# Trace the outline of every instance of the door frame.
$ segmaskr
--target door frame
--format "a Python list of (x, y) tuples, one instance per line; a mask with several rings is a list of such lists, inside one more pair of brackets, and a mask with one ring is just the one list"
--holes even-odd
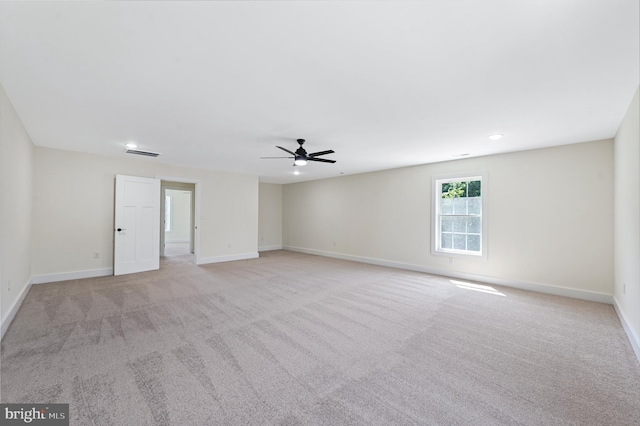
[[(195, 252), (194, 238), (195, 228), (195, 185), (191, 183), (187, 183), (171, 181), (161, 181), (161, 222), (166, 212), (166, 201), (167, 191), (171, 190), (173, 191), (188, 192), (190, 196), (189, 201), (189, 215), (188, 219), (189, 225), (189, 233), (188, 237), (189, 245), (188, 249), (190, 254), (194, 254)], [(164, 256), (163, 247), (166, 243), (166, 222), (164, 227), (160, 226), (160, 255)]]
[[(194, 252), (195, 260), (195, 264), (199, 264), (200, 254), (200, 228), (201, 194), (201, 184), (199, 179), (195, 179), (162, 175), (155, 175), (155, 178), (160, 180), (161, 182), (170, 182), (194, 184), (194, 207), (192, 213), (193, 220), (192, 227), (192, 233)], [(165, 202), (162, 199), (163, 195), (161, 190), (161, 202)]]

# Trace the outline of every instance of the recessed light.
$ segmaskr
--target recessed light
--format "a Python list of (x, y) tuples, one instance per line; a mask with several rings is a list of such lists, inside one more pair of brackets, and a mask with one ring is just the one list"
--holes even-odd
[(127, 143), (125, 146), (128, 148), (133, 149), (137, 148), (138, 146), (137, 144), (133, 143)]
[(498, 140), (502, 138), (503, 136), (503, 134), (493, 134), (489, 136), (489, 139), (494, 140)]
[(295, 170), (294, 173), (294, 175), (298, 175), (301, 173), (297, 170)]

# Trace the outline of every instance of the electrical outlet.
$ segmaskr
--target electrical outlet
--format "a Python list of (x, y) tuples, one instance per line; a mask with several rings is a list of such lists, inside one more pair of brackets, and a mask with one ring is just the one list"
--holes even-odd
[(8, 292), (10, 292), (11, 288), (11, 280), (8, 280)]
[(626, 295), (626, 283), (623, 283), (623, 295)]
[(231, 248), (232, 247), (231, 243), (228, 243), (228, 248)]
[(334, 240), (333, 242), (333, 246), (336, 246), (336, 242)]
[(94, 252), (93, 254), (93, 258), (95, 259), (99, 259), (100, 257), (100, 253), (98, 252)]

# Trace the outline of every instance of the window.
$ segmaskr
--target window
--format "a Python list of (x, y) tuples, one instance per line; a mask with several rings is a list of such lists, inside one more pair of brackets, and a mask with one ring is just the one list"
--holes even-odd
[(448, 255), (468, 255), (486, 258), (486, 219), (485, 215), (486, 185), (486, 172), (475, 175), (462, 175), (439, 178), (434, 178), (434, 188), (433, 241), (433, 254)]
[(164, 228), (165, 232), (171, 232), (171, 196), (166, 195), (168, 196), (165, 196), (165, 213)]

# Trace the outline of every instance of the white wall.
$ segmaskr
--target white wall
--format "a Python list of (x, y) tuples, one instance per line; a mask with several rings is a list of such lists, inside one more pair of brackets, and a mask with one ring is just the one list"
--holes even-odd
[(282, 210), (283, 190), (282, 185), (265, 183), (259, 183), (259, 211), (258, 242), (259, 250), (262, 251), (282, 248)]
[(640, 360), (640, 98), (639, 91), (636, 92), (615, 138), (614, 144), (615, 148), (615, 296), (616, 306), (638, 357)]
[[(540, 290), (545, 286), (548, 291), (610, 302), (613, 288), (613, 140), (605, 140), (530, 151), (483, 157), (293, 184), (284, 185), (283, 214), (283, 239), (285, 247), (309, 252), (406, 267), (451, 275), (460, 274), (499, 283)], [(454, 259), (451, 264), (448, 257), (434, 256), (430, 254), (432, 177), (451, 173), (488, 171), (488, 260)]]
[[(220, 172), (159, 163), (158, 159), (102, 156), (40, 147), (36, 147), (34, 159), (33, 242), (33, 273), (35, 282), (67, 276), (71, 273), (93, 271), (105, 274), (113, 265), (113, 243), (114, 175), (121, 174), (148, 177), (160, 176), (200, 180), (201, 210), (199, 235), (200, 259), (202, 263), (257, 256), (258, 196), (258, 181), (256, 176)], [(100, 259), (94, 259), (92, 254), (96, 251), (100, 253)]]
[[(165, 242), (189, 242), (191, 235), (191, 192), (182, 190), (166, 189), (165, 195), (170, 197), (171, 201), (170, 213), (171, 219), (171, 225), (170, 230), (165, 232)], [(165, 204), (165, 209), (167, 208)]]
[(32, 200), (32, 162), (34, 147), (20, 119), (16, 113), (1, 85), (0, 88), (0, 317), (2, 321), (2, 335), (6, 329), (20, 301), (28, 289), (31, 275), (31, 228)]

